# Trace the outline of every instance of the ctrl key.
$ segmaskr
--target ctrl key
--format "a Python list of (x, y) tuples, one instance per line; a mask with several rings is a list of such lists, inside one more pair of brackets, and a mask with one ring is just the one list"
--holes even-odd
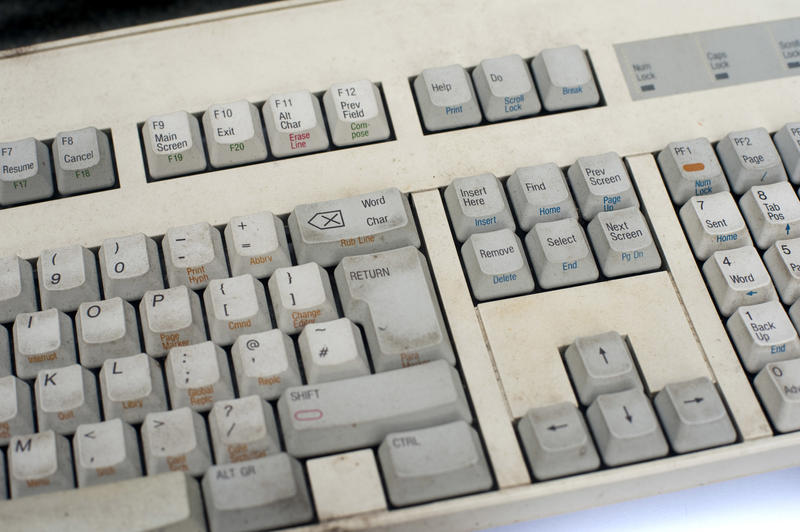
[(303, 469), (297, 460), (285, 453), (281, 453), (249, 461), (210, 467), (203, 478), (202, 485), (211, 532), (234, 532), (269, 529), (302, 523), (312, 520), (313, 512)]

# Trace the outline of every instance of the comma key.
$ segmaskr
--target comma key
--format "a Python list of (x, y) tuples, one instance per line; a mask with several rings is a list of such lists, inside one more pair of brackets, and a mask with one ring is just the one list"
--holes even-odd
[(76, 474), (79, 487), (111, 483), (141, 476), (142, 472), (136, 430), (119, 419), (112, 419), (104, 422), (80, 425), (76, 430), (73, 440)]
[(440, 359), (455, 365), (455, 357), (447, 331), (444, 324), (425, 258), (416, 248), (410, 246), (395, 250), (344, 258), (334, 273), (345, 316), (364, 328), (374, 367), (378, 372), (410, 366)]

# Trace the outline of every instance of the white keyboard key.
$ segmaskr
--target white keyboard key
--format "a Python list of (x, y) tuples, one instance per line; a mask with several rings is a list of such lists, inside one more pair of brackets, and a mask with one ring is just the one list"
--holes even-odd
[(415, 79), (413, 85), (416, 98), (425, 128), (433, 132), (480, 124), (482, 118), (481, 113), (471, 81), (464, 68), (459, 65), (448, 66), (424, 69)]
[(445, 189), (444, 198), (456, 236), (463, 243), (471, 234), (493, 231), (504, 228), (515, 230), (515, 224), (503, 187), (495, 176), (487, 173), (474, 176), (454, 179)]
[(344, 314), (364, 329), (375, 371), (380, 372), (442, 359), (453, 365), (455, 357), (442, 317), (425, 257), (414, 247), (407, 247), (396, 250), (345, 258), (337, 267), (334, 274)]
[(72, 323), (67, 315), (56, 309), (49, 309), (41, 312), (19, 314), (14, 322), (13, 335), (16, 373), (18, 377), (25, 379), (34, 379), (40, 370), (60, 367), (76, 363), (76, 351)]
[(714, 385), (706, 376), (689, 381), (667, 384), (655, 397), (654, 404), (673, 450), (679, 453), (685, 453), (731, 443), (736, 440), (737, 434)]
[(30, 263), (16, 256), (0, 257), (0, 323), (10, 322), (14, 320), (17, 314), (34, 312), (38, 309), (34, 285), (33, 270)]
[(389, 137), (390, 132), (381, 95), (376, 86), (368, 80), (360, 80), (352, 82), (333, 84), (323, 96), (323, 101), (333, 144), (337, 146), (349, 146), (385, 140)]
[(679, 213), (683, 226), (696, 258), (700, 260), (706, 260), (713, 252), (718, 251), (753, 245), (744, 220), (730, 192), (725, 191), (691, 198), (680, 208)]
[(665, 456), (670, 451), (649, 400), (640, 389), (630, 389), (616, 393), (600, 395), (586, 411), (586, 416), (604, 463), (612, 467)]
[(775, 147), (766, 129), (762, 128), (732, 132), (723, 138), (717, 145), (717, 153), (727, 176), (732, 190), (737, 194), (744, 194), (749, 187), (756, 185), (762, 185), (785, 181), (787, 177), (783, 165)]
[(704, 262), (702, 269), (711, 293), (721, 314), (729, 317), (741, 305), (752, 305), (776, 299), (777, 295), (764, 265), (754, 247), (747, 246), (730, 250), (716, 252)]
[(0, 377), (0, 446), (7, 445), (13, 435), (30, 433), (34, 432), (33, 412), (29, 385), (18, 377), (10, 376)]
[(800, 429), (800, 359), (792, 359), (784, 361), (769, 363), (760, 371), (754, 380), (753, 384), (774, 427), (781, 432), (788, 432)]
[(171, 349), (165, 361), (166, 378), (171, 402), (173, 408), (180, 408), (186, 406), (202, 412), (209, 411), (215, 401), (230, 399), (234, 397), (229, 367), (225, 353), (220, 347), (209, 341), (199, 344)]
[(256, 395), (268, 400), (277, 399), (285, 388), (302, 385), (294, 344), (286, 334), (278, 328), (261, 333), (240, 336), (232, 346), (231, 354), (240, 396)]
[(635, 365), (625, 342), (617, 332), (608, 332), (592, 336), (578, 338), (566, 350), (564, 359), (581, 403), (586, 406), (592, 403), (599, 395), (631, 389), (642, 390), (642, 384)]
[(298, 338), (298, 343), (307, 382), (311, 384), (361, 376), (370, 374), (369, 364), (367, 360), (366, 353), (359, 329), (348, 318), (342, 318), (337, 320), (312, 324), (305, 327)]
[(83, 301), (92, 301), (100, 299), (97, 269), (93, 253), (84, 247), (76, 245), (61, 248), (46, 250), (42, 252), (37, 260), (37, 268), (39, 276), (39, 289), (43, 309), (54, 308), (67, 312), (76, 310)]
[(275, 157), (284, 157), (328, 150), (329, 143), (318, 98), (308, 90), (294, 92), (271, 95), (264, 104), (262, 108), (266, 130), (272, 152)]
[(472, 72), (475, 89), (480, 100), (481, 106), (488, 121), (493, 122), (538, 114), (541, 110), (541, 105), (528, 66), (521, 56), (515, 54), (502, 57), (483, 60)]
[(131, 304), (118, 297), (102, 301), (81, 303), (76, 314), (76, 328), (81, 366), (89, 368), (95, 368), (100, 367), (105, 359), (140, 353), (141, 347), (139, 339), (138, 326), (135, 310)]
[(755, 373), (761, 370), (767, 363), (771, 362), (800, 357), (800, 339), (786, 312), (778, 300), (772, 300), (761, 304), (740, 306), (727, 321), (727, 328), (745, 369), (751, 373)]
[(393, 249), (409, 245), (420, 247), (420, 240), (407, 197), (394, 187), (352, 197), (297, 206), (289, 216), (288, 225), (298, 263), (315, 262), (325, 267), (336, 265), (345, 256)]
[(235, 102), (211, 105), (203, 114), (202, 121), (211, 167), (220, 168), (266, 160), (268, 154), (265, 137), (261, 126), (261, 122), (257, 108), (246, 100), (240, 100)]
[(208, 420), (216, 464), (234, 463), (259, 458), (281, 451), (274, 414), (273, 407), (258, 396), (251, 395), (237, 399), (216, 402), (209, 414)]
[(48, 430), (34, 434), (13, 436), (9, 442), (8, 455), (9, 480), (11, 497), (16, 498), (74, 488), (73, 466), (69, 442), (65, 437)]
[(443, 361), (434, 361), (427, 364), (366, 376), (286, 389), (278, 402), (278, 411), (287, 452), (298, 457), (306, 457), (378, 445), (388, 433), (419, 428), (461, 420), (471, 423), (472, 419), (457, 371)]
[(574, 217), (564, 219), (536, 224), (525, 238), (525, 244), (540, 286), (546, 289), (568, 286), (596, 280), (600, 275), (593, 255), (588, 245), (586, 236), (582, 227)]
[(190, 225), (168, 229), (162, 243), (167, 276), (170, 287), (184, 285), (193, 289), (202, 289), (206, 287), (210, 279), (216, 279), (229, 277), (220, 234), (218, 230), (205, 222)]
[(148, 413), (166, 410), (167, 405), (164, 379), (158, 362), (146, 354), (141, 353), (131, 356), (109, 359), (104, 362), (99, 374), (100, 388), (105, 419), (119, 418), (128, 423), (134, 424), (142, 422)]
[(788, 174), (789, 179), (796, 185), (800, 183), (800, 123), (794, 122), (785, 124), (774, 136), (774, 143), (780, 154)]
[(105, 239), (100, 247), (98, 254), (103, 287), (106, 298), (119, 297), (129, 301), (140, 300), (146, 291), (163, 289), (164, 285), (157, 245), (153, 240), (142, 233), (122, 237)]
[(509, 229), (501, 229), (490, 233), (478, 233), (471, 235), (461, 247), (461, 254), (473, 294), (480, 302), (498, 298), (515, 296), (532, 292), (534, 288), (534, 281), (518, 236)]
[(537, 86), (541, 95), (544, 108), (549, 111), (556, 111), (596, 105), (599, 101), (599, 94), (586, 55), (578, 45), (572, 45), (559, 48), (544, 49), (531, 61), (531, 65)]
[(111, 483), (142, 476), (136, 429), (118, 419), (112, 419), (104, 422), (80, 425), (76, 430), (73, 441), (76, 475), (79, 487)]
[(249, 215), (231, 218), (224, 231), (225, 239), (232, 275), (242, 275), (248, 273), (259, 279), (265, 278), (271, 275), (276, 268), (291, 266), (291, 261), (283, 221), (270, 212), (265, 211)]
[(95, 423), (100, 421), (100, 416), (95, 378), (92, 373), (78, 364), (60, 368), (40, 371), (34, 385), (37, 410), (38, 427), (40, 431), (53, 430), (60, 434), (73, 434), (78, 425), (86, 423)]
[(631, 207), (639, 207), (639, 202), (625, 167), (619, 155), (613, 152), (599, 155), (579, 158), (568, 170), (568, 178), (583, 219), (590, 222), (598, 213), (618, 210)]
[(144, 123), (141, 130), (149, 174), (152, 179), (158, 179), (203, 171), (207, 166), (199, 124), (196, 117), (184, 111), (178, 111), (172, 113), (150, 117)]
[(184, 286), (179, 286), (174, 288), (145, 292), (139, 306), (145, 349), (150, 356), (159, 357), (163, 356), (172, 348), (178, 346), (186, 346), (206, 340), (205, 328), (201, 309), (199, 296)]
[(791, 305), (800, 298), (800, 238), (785, 240), (778, 240), (767, 249), (763, 256), (764, 262), (771, 276), (783, 303), (787, 305)]
[(790, 184), (784, 181), (768, 185), (753, 186), (743, 194), (739, 201), (740, 206), (757, 246), (762, 249), (766, 249), (778, 239), (788, 239), (800, 236), (800, 200)]
[(277, 269), (268, 282), (269, 293), (278, 328), (288, 334), (298, 333), (306, 324), (324, 321), (329, 321), (339, 317), (333, 296), (328, 273), (315, 263), (312, 262), (295, 266)]
[(237, 532), (245, 530), (263, 530), (303, 523), (311, 520), (314, 515), (302, 464), (284, 452), (235, 465), (219, 465), (210, 467), (203, 477), (202, 485), (210, 529), (214, 532)]
[(666, 148), (659, 153), (657, 159), (666, 184), (674, 203), (682, 206), (691, 196), (703, 196), (728, 191), (729, 186), (712, 146), (706, 138), (697, 138), (691, 140), (669, 143)]
[(68, 195), (113, 187), (115, 178), (111, 154), (110, 144), (106, 133), (93, 127), (88, 127), (82, 129), (57, 133), (53, 141), (53, 150), (54, 168), (57, 187), (60, 194)]
[(396, 506), (403, 506), (487, 490), (492, 487), (493, 481), (477, 432), (464, 421), (455, 422), (428, 428), (388, 434), (378, 449), (378, 457), (383, 471), (389, 499)]
[(204, 301), (211, 339), (218, 345), (227, 346), (232, 344), (239, 335), (247, 333), (253, 333), (265, 331), (272, 328), (268, 310), (265, 291), (263, 285), (248, 274), (237, 277), (211, 280), (204, 292)]
[(192, 476), (201, 476), (211, 464), (211, 453), (204, 420), (195, 410), (187, 407), (168, 411), (147, 414), (141, 429), (143, 451), (148, 476), (171, 471), (183, 471)]
[(41, 142), (32, 138), (27, 138), (19, 141), (0, 143), (0, 206), (10, 206), (26, 202), (44, 199), (51, 197), (54, 190), (52, 178), (49, 149)]
[(646, 220), (637, 207), (633, 207), (609, 212), (601, 212), (588, 224), (588, 234), (596, 254), (599, 265), (605, 276), (610, 277), (643, 272), (659, 268), (661, 264), (661, 257), (649, 230)]
[(535, 478), (540, 481), (573, 474), (595, 470), (600, 466), (600, 460), (582, 416), (573, 403), (559, 403), (529, 410), (520, 420), (518, 426), (519, 435)]
[(516, 169), (506, 182), (509, 199), (517, 216), (521, 230), (528, 231), (537, 223), (548, 222), (566, 218), (577, 218), (577, 210), (569, 190), (561, 168), (553, 163), (542, 164), (542, 165), (525, 167)]

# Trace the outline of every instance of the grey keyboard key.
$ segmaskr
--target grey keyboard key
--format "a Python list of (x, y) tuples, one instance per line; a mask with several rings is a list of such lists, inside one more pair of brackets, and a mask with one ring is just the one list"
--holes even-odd
[(359, 329), (347, 318), (342, 318), (337, 320), (322, 322), (318, 322), (303, 329), (298, 338), (298, 344), (307, 381), (310, 384), (367, 375), (371, 374), (365, 349)]
[(599, 395), (631, 389), (642, 390), (642, 384), (630, 353), (625, 342), (619, 334), (613, 331), (592, 336), (578, 338), (566, 350), (564, 358), (581, 403), (586, 406), (592, 403)]
[(547, 289), (573, 285), (595, 280), (600, 276), (592, 253), (588, 245), (585, 233), (575, 217), (536, 224), (525, 238), (525, 244), (540, 286)]
[(426, 129), (433, 132), (480, 124), (482, 118), (481, 113), (471, 81), (464, 68), (459, 65), (448, 66), (426, 69), (415, 78), (413, 85), (422, 118)]
[(33, 433), (34, 429), (33, 413), (30, 388), (26, 382), (17, 377), (9, 375), (0, 378), (0, 445), (7, 445), (13, 435)]
[(534, 288), (534, 281), (518, 236), (509, 229), (501, 229), (490, 233), (477, 233), (470, 236), (461, 248), (461, 254), (469, 281), (475, 298), (481, 301), (530, 293)]
[(0, 206), (9, 206), (31, 201), (46, 199), (52, 196), (54, 192), (49, 150), (42, 142), (32, 138), (12, 142), (0, 143)]
[(74, 488), (73, 464), (68, 439), (49, 430), (33, 434), (12, 436), (7, 450), (8, 458), (8, 472), (11, 497), (16, 498)]
[(446, 188), (444, 192), (445, 203), (458, 241), (464, 242), (472, 233), (489, 232), (504, 228), (515, 230), (516, 226), (503, 188), (497, 178), (492, 174), (487, 173), (479, 175), (454, 179)]
[(394, 187), (378, 191), (342, 199), (299, 205), (291, 213), (287, 222), (298, 263), (315, 262), (325, 267), (335, 265), (345, 256), (393, 249), (409, 245), (419, 248), (420, 240), (407, 197)]
[(110, 144), (106, 133), (93, 127), (58, 133), (53, 141), (53, 154), (55, 175), (58, 191), (63, 195), (67, 195), (108, 188), (114, 186), (115, 178), (111, 154)]
[(219, 230), (206, 222), (201, 222), (184, 226), (169, 228), (162, 241), (167, 278), (171, 287), (183, 285), (193, 289), (204, 289), (208, 284), (210, 279), (228, 278), (229, 274)]
[(708, 378), (703, 377), (684, 382), (668, 384), (656, 396), (654, 400), (655, 406), (673, 450), (679, 453), (685, 453), (731, 443), (736, 440), (736, 432), (714, 385)]
[(742, 194), (750, 187), (754, 185), (762, 185), (785, 181), (787, 177), (783, 165), (776, 149), (766, 129), (762, 128), (732, 132), (724, 137), (717, 145), (717, 152), (730, 184), (732, 190), (737, 194)]
[(334, 275), (345, 315), (364, 329), (375, 371), (380, 372), (442, 359), (454, 366), (455, 356), (443, 320), (425, 257), (415, 248), (409, 246), (395, 250), (344, 258), (335, 270)]
[(788, 432), (800, 429), (800, 359), (792, 359), (768, 364), (757, 374), (753, 384), (770, 419), (775, 428), (781, 432)]
[(99, 368), (107, 358), (118, 357), (140, 353), (142, 349), (139, 340), (138, 323), (134, 307), (126, 301), (118, 297), (101, 301), (81, 303), (75, 315), (75, 323), (81, 364), (88, 368)]
[(565, 402), (531, 409), (519, 421), (518, 430), (523, 447), (536, 480), (545, 480), (573, 474), (595, 470), (600, 466), (600, 460), (582, 415), (573, 404)]
[(628, 274), (645, 272), (659, 268), (661, 264), (661, 258), (645, 219), (637, 207), (633, 207), (609, 212), (601, 212), (588, 224), (588, 233), (595, 251), (600, 268), (607, 277), (615, 277)]
[(650, 402), (640, 389), (633, 389), (615, 393), (600, 395), (585, 413), (604, 463), (612, 467), (664, 456), (668, 453), (669, 449)]
[(790, 183), (785, 181), (773, 184), (753, 186), (743, 194), (739, 201), (740, 207), (754, 240), (759, 248), (766, 249), (778, 239), (788, 239), (800, 236), (800, 201), (795, 191)]
[[(471, 422), (472, 419), (457, 372), (444, 361), (435, 361), (422, 365), (366, 376), (286, 389), (277, 403), (287, 452), (294, 456), (305, 457), (378, 445), (390, 432), (408, 430), (460, 420)], [(360, 406), (356, 410), (351, 406), (356, 403)]]
[(35, 312), (38, 308), (34, 284), (33, 270), (30, 263), (16, 256), (0, 257), (0, 323), (13, 321), (17, 314), (25, 312)]
[(4, 326), (0, 325), (0, 377), (11, 375), (11, 354), (8, 331)]
[(43, 370), (39, 372), (34, 385), (38, 426), (40, 431), (52, 430), (60, 434), (73, 434), (79, 425), (89, 423), (96, 423), (100, 421), (100, 416), (96, 383), (94, 375), (87, 369), (77, 364), (55, 369)]
[(271, 95), (263, 105), (262, 110), (268, 138), (273, 155), (277, 157), (284, 157), (321, 151), (326, 150), (329, 146), (328, 136), (325, 127), (318, 98), (306, 90), (293, 92)]
[(448, 424), (427, 428), (388, 434), (378, 449), (378, 456), (383, 472), (390, 501), (397, 507), (487, 490), (493, 483), (477, 432), (464, 421), (456, 421)]
[(657, 159), (666, 184), (674, 203), (679, 205), (684, 204), (691, 196), (702, 196), (730, 190), (729, 186), (712, 146), (706, 138), (697, 138), (690, 140), (670, 143), (666, 148), (659, 153)]
[(800, 296), (800, 238), (784, 240), (778, 240), (763, 254), (763, 260), (766, 266), (783, 303), (791, 306)]
[(240, 396), (257, 395), (268, 400), (277, 399), (285, 388), (302, 385), (294, 344), (291, 339), (282, 331), (275, 329), (266, 332), (240, 336), (230, 350)]
[(760, 370), (768, 363), (787, 359), (800, 357), (800, 339), (786, 312), (780, 302), (775, 299), (761, 304), (740, 306), (727, 321), (727, 329), (741, 359), (743, 365), (748, 372), (754, 373)]
[(515, 54), (502, 57), (483, 60), (472, 72), (472, 78), (482, 107), (487, 120), (493, 122), (534, 115), (540, 112), (541, 106), (528, 66), (521, 56)]
[(249, 215), (231, 218), (224, 231), (225, 241), (232, 274), (236, 276), (248, 273), (259, 280), (271, 275), (277, 267), (291, 267), (291, 260), (283, 221), (270, 212), (264, 211)]
[(196, 117), (184, 111), (178, 111), (169, 114), (154, 116), (147, 119), (142, 127), (143, 142), (150, 178), (158, 179), (197, 172), (205, 170), (207, 166), (199, 124)]
[(142, 472), (137, 435), (135, 428), (117, 418), (102, 422), (79, 425), (73, 438), (73, 447), (77, 480), (80, 487), (117, 482), (141, 476)]
[(39, 276), (39, 286), (42, 308), (57, 308), (65, 312), (75, 311), (82, 302), (100, 300), (100, 291), (95, 257), (91, 251), (80, 245), (73, 245), (65, 247), (45, 250), (39, 256), (37, 260), (37, 268)]
[(202, 485), (211, 532), (237, 532), (247, 530), (271, 529), (310, 521), (314, 514), (302, 465), (297, 460), (285, 453), (278, 454), (236, 464), (212, 466), (206, 472), (203, 478)]
[(277, 326), (280, 330), (288, 334), (298, 333), (307, 325), (312, 323), (333, 320), (339, 317), (333, 294), (328, 272), (313, 261), (295, 266), (277, 269), (270, 278), (268, 284), (269, 294)]
[(267, 148), (259, 114), (257, 108), (246, 100), (240, 100), (235, 102), (211, 105), (204, 113), (202, 117), (203, 128), (208, 149), (209, 161), (214, 168), (223, 168), (267, 159)]
[(728, 317), (739, 307), (743, 305), (753, 305), (777, 299), (777, 294), (767, 271), (757, 251), (751, 245), (739, 248), (716, 252), (704, 262), (702, 270), (709, 289), (721, 314)]
[(104, 362), (99, 374), (100, 388), (105, 419), (119, 418), (128, 423), (135, 424), (143, 422), (146, 415), (152, 412), (159, 412), (167, 409), (167, 404), (164, 379), (159, 363), (146, 354), (141, 353), (132, 356), (109, 359)]
[(142, 445), (148, 476), (171, 471), (183, 471), (192, 476), (201, 476), (211, 464), (211, 454), (205, 422), (198, 412), (186, 407), (173, 410), (147, 414), (141, 428)]
[(544, 108), (550, 111), (564, 110), (596, 105), (599, 101), (599, 95), (592, 72), (585, 54), (578, 45), (569, 46), (542, 50), (531, 62), (534, 76), (541, 95)]
[(625, 167), (619, 155), (613, 152), (599, 155), (579, 158), (568, 170), (568, 177), (583, 219), (587, 221), (591, 220), (600, 212), (616, 211), (620, 209), (639, 206), (639, 202)]
[(554, 162), (541, 165), (519, 168), (511, 175), (506, 183), (509, 199), (517, 216), (520, 228), (525, 231), (529, 231), (536, 223), (548, 222), (566, 218), (577, 218), (577, 209), (568, 188), (562, 171)]
[(193, 345), (172, 348), (164, 361), (164, 366), (171, 404), (173, 408), (189, 407), (201, 412), (209, 411), (216, 401), (232, 399), (234, 395), (227, 357), (223, 349), (209, 341)]
[(330, 130), (333, 144), (337, 146), (349, 146), (380, 141), (388, 138), (390, 134), (388, 123), (381, 95), (376, 86), (368, 80), (360, 80), (352, 82), (333, 84), (323, 96), (323, 101)]
[(691, 198), (680, 208), (679, 213), (683, 226), (696, 258), (700, 260), (705, 260), (713, 253), (717, 251), (752, 245), (752, 241), (743, 217), (730, 192), (725, 191)]
[(280, 443), (272, 405), (255, 395), (216, 402), (209, 414), (208, 420), (216, 464), (241, 462), (258, 458), (280, 452)]
[(74, 339), (72, 321), (66, 314), (56, 309), (47, 310), (33, 313), (22, 313), (17, 316), (13, 328), (13, 339), (15, 355), (15, 364), (17, 376), (23, 379), (34, 379), (40, 370), (56, 368), (76, 363), (76, 348)]
[(785, 124), (774, 136), (774, 142), (780, 154), (788, 174), (789, 179), (796, 185), (800, 183), (800, 123), (794, 122)]
[(141, 299), (146, 291), (164, 289), (164, 283), (157, 245), (154, 240), (141, 233), (104, 240), (98, 252), (103, 289), (106, 298), (121, 297), (126, 300), (132, 301)]
[(196, 293), (183, 286), (179, 286), (174, 288), (151, 291), (145, 293), (139, 305), (139, 310), (145, 350), (152, 357), (163, 357), (171, 348), (179, 346), (186, 346), (206, 341), (206, 335), (199, 297)]

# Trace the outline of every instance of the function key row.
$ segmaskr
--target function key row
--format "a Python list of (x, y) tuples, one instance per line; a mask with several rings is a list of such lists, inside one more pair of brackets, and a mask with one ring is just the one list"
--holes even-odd
[(421, 118), (427, 133), (479, 125), (485, 117), (486, 122), (496, 122), (538, 115), (541, 111), (556, 112), (599, 105), (601, 99), (587, 56), (579, 46), (572, 46), (544, 50), (528, 63), (518, 54), (484, 60), (469, 73), (460, 64), (426, 69), (414, 79), (412, 84)]
[[(535, 288), (534, 272), (541, 288), (554, 289), (594, 281), (600, 278), (600, 273), (609, 278), (649, 271), (661, 267), (661, 258), (645, 217), (639, 209), (639, 201), (623, 162), (616, 153), (579, 158), (568, 170), (566, 179), (562, 170), (555, 163), (517, 169), (507, 180), (504, 186), (492, 173), (456, 179), (444, 190), (444, 198), (456, 239), (461, 243), (461, 254), (474, 297), (480, 301), (531, 293)], [(525, 250), (533, 266), (531, 273)]]
[(391, 128), (380, 90), (375, 84), (366, 79), (352, 82), (333, 84), (322, 96), (325, 114), (324, 118), (318, 95), (307, 90), (271, 95), (261, 107), (261, 114), (255, 105), (245, 100), (210, 106), (202, 115), (200, 120), (193, 114), (183, 111), (149, 117), (141, 126), (141, 131), (149, 178), (155, 180), (206, 171), (208, 165), (217, 169), (264, 161), (269, 157), (282, 158), (329, 150), (330, 143), (339, 148), (383, 141), (391, 138)]
[[(115, 187), (117, 182), (110, 133), (91, 127), (58, 133), (53, 140), (44, 142), (32, 138), (0, 143), (0, 208), (49, 199), (56, 195), (67, 196)], [(55, 188), (52, 180), (55, 174)]]

